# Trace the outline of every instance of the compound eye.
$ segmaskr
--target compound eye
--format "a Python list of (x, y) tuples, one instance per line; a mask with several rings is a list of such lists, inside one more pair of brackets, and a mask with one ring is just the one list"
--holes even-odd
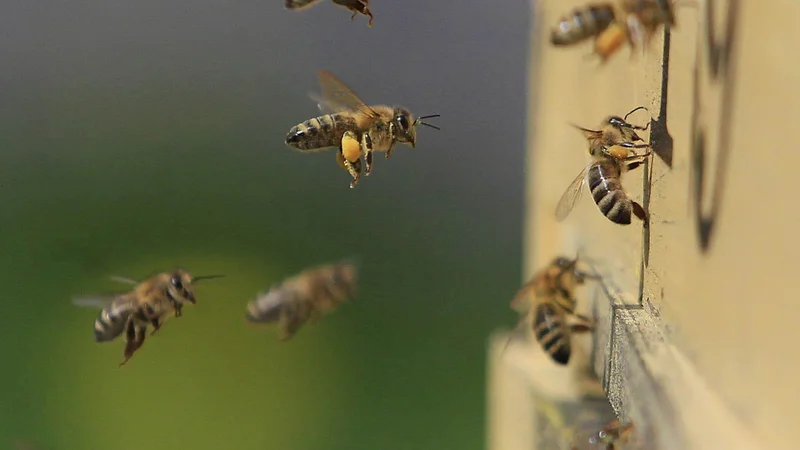
[(401, 129), (406, 130), (409, 128), (409, 124), (407, 119), (404, 115), (400, 115), (398, 116), (397, 116), (396, 120)]
[(176, 276), (171, 278), (171, 283), (174, 287), (178, 289), (182, 289), (183, 287), (181, 280), (179, 277)]

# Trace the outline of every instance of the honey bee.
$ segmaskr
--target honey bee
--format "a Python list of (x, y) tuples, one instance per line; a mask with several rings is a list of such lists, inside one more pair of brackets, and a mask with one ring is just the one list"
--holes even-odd
[[(530, 326), (536, 339), (544, 351), (556, 362), (565, 366), (571, 357), (571, 333), (589, 332), (593, 326), (592, 320), (575, 312), (576, 300), (573, 294), (576, 287), (583, 284), (585, 280), (596, 276), (577, 270), (578, 258), (572, 259), (557, 257), (547, 266), (535, 274), (529, 282), (522, 286), (510, 303), (512, 309), (523, 315), (520, 323)], [(577, 323), (567, 324), (569, 315), (576, 319)]]
[(279, 340), (284, 341), (291, 339), (305, 323), (315, 323), (320, 317), (333, 311), (344, 301), (353, 298), (356, 294), (358, 270), (357, 265), (350, 260), (344, 260), (336, 263), (312, 267), (275, 285), (258, 295), (256, 299), (247, 304), (246, 318), (251, 322), (264, 323), (278, 323), (280, 327)]
[(285, 141), (288, 146), (303, 152), (314, 152), (333, 147), (340, 147), (336, 157), (338, 165), (348, 171), (352, 178), (349, 188), (354, 188), (361, 178), (361, 156), (364, 156), (366, 177), (370, 175), (372, 168), (372, 153), (376, 151), (384, 151), (387, 160), (397, 142), (408, 144), (414, 148), (416, 143), (416, 126), (423, 125), (438, 130), (436, 126), (427, 123), (423, 120), (440, 116), (430, 115), (414, 119), (411, 113), (403, 107), (382, 105), (367, 106), (350, 88), (328, 71), (320, 71), (318, 76), (322, 91), (322, 98), (312, 97), (325, 114), (308, 120), (293, 127), (287, 135)]
[[(358, 13), (369, 17), (368, 27), (372, 27), (373, 19), (373, 15), (368, 6), (369, 0), (333, 0), (333, 3), (344, 7), (353, 12), (351, 19), (352, 21)], [(319, 0), (285, 0), (285, 8), (291, 10), (298, 10), (307, 8), (319, 2)]]
[(633, 426), (632, 421), (622, 425), (618, 419), (614, 419), (599, 430), (594, 430), (588, 438), (582, 433), (578, 433), (573, 441), (572, 450), (588, 450), (592, 449), (601, 450), (618, 450), (617, 444), (621, 445), (627, 443), (632, 432)]
[(94, 337), (96, 342), (107, 342), (115, 339), (124, 332), (126, 344), (124, 351), (124, 359), (118, 366), (122, 367), (144, 343), (148, 326), (153, 326), (151, 336), (159, 330), (170, 313), (177, 317), (181, 317), (183, 306), (187, 303), (196, 304), (193, 284), (200, 280), (222, 277), (224, 275), (213, 275), (193, 277), (181, 268), (170, 272), (159, 273), (141, 282), (121, 277), (111, 277), (116, 281), (135, 285), (133, 290), (121, 294), (93, 295), (74, 298), (73, 303), (79, 306), (102, 308), (94, 323)]
[(572, 10), (569, 14), (560, 18), (557, 26), (551, 30), (550, 40), (552, 45), (559, 46), (564, 46), (573, 45), (584, 41), (587, 39), (596, 37), (604, 31), (609, 25), (615, 21), (616, 15), (615, 7), (610, 3), (603, 3), (589, 5)]
[[(630, 199), (623, 188), (620, 179), (624, 172), (638, 168), (651, 153), (649, 144), (643, 143), (636, 130), (646, 130), (650, 125), (642, 127), (628, 123), (626, 118), (636, 111), (647, 108), (637, 107), (622, 118), (615, 116), (608, 117), (603, 123), (600, 130), (593, 130), (576, 126), (585, 136), (589, 142), (589, 154), (592, 158), (591, 162), (581, 170), (564, 192), (557, 205), (555, 214), (558, 221), (563, 221), (570, 214), (583, 192), (583, 186), (587, 184), (600, 211), (612, 222), (622, 225), (631, 224), (631, 212), (646, 223), (647, 215), (643, 207), (638, 203)], [(636, 154), (636, 149), (647, 148), (648, 150), (641, 154)]]
[(594, 4), (576, 9), (560, 19), (558, 24), (551, 32), (551, 43), (555, 46), (570, 46), (594, 37), (594, 53), (604, 62), (626, 42), (630, 44), (632, 51), (638, 48), (645, 49), (661, 25), (675, 26), (674, 6), (678, 0), (620, 0), (615, 4), (609, 2)]

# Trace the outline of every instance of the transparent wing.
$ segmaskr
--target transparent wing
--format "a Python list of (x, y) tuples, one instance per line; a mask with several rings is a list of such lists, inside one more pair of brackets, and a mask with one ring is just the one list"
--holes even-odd
[(249, 303), (247, 315), (248, 319), (254, 322), (272, 323), (278, 321), (286, 306), (291, 300), (290, 292), (279, 285), (277, 285), (260, 294), (257, 298)]
[(126, 277), (119, 276), (115, 275), (109, 277), (110, 280), (121, 283), (126, 284), (135, 285), (140, 283), (139, 281)]
[(297, 9), (303, 9), (311, 6), (320, 0), (285, 0), (284, 5), (286, 9), (294, 10)]
[(112, 304), (120, 295), (108, 294), (88, 294), (90, 295), (76, 296), (72, 298), (72, 303), (76, 306), (88, 308), (102, 309)]
[(86, 308), (103, 309), (113, 305), (114, 309), (119, 311), (135, 309), (138, 304), (136, 296), (129, 292), (123, 293), (102, 293), (73, 296), (72, 301), (73, 305)]
[(581, 171), (575, 179), (570, 184), (564, 192), (561, 197), (556, 208), (555, 214), (558, 221), (563, 221), (569, 215), (579, 199), (581, 198), (583, 192), (583, 188), (586, 183), (586, 174), (589, 166), (587, 164)]
[(344, 83), (331, 73), (327, 71), (321, 70), (318, 74), (319, 83), (322, 90), (321, 97), (314, 96), (318, 104), (327, 109), (334, 111), (342, 111), (344, 110), (358, 112), (362, 113), (374, 118), (378, 117), (377, 113), (368, 106), (348, 87)]

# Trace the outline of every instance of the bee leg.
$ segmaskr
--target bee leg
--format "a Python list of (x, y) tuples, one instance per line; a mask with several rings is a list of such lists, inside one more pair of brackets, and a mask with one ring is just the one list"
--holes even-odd
[(368, 133), (364, 133), (362, 136), (360, 147), (365, 156), (366, 167), (365, 168), (365, 176), (369, 176), (371, 174), (373, 145), (371, 137)]
[(314, 309), (309, 312), (307, 320), (309, 324), (314, 324), (320, 319), (322, 315), (317, 309)]
[(150, 336), (152, 336), (161, 328), (161, 324), (159, 319), (158, 317), (154, 317), (150, 319), (150, 323), (153, 327), (154, 328), (152, 332), (151, 331)]
[(579, 314), (573, 314), (574, 317), (579, 321), (581, 325), (590, 329), (593, 328), (594, 324), (594, 320), (586, 316)]
[(133, 355), (143, 344), (146, 334), (146, 326), (136, 326), (133, 320), (129, 319), (126, 325), (126, 345), (124, 351), (124, 360), (120, 363), (118, 367), (121, 367), (126, 364)]
[(373, 153), (370, 151), (365, 154), (365, 160), (366, 166), (365, 171), (365, 175), (370, 176), (373, 157)]
[(373, 15), (370, 10), (368, 6), (368, 0), (359, 0), (359, 2), (362, 6), (361, 11), (361, 13), (369, 17), (368, 27), (372, 27), (373, 23)]
[(390, 155), (392, 152), (394, 147), (394, 143), (392, 143), (392, 144), (387, 150), (385, 153), (385, 159), (389, 160)]
[(647, 213), (643, 207), (638, 203), (632, 200), (632, 209), (634, 214), (647, 225), (649, 224), (649, 218)]
[(354, 162), (351, 162), (346, 159), (345, 158), (344, 163), (345, 167), (353, 178), (350, 184), (350, 188), (354, 188), (360, 180), (361, 166), (361, 160), (359, 159)]
[(296, 333), (303, 324), (303, 320), (296, 316), (291, 316), (287, 315), (282, 318), (281, 322), (279, 338), (280, 341), (287, 341), (291, 339)]
[(172, 304), (174, 311), (174, 317), (181, 317), (182, 313), (182, 304), (178, 302), (173, 300)]

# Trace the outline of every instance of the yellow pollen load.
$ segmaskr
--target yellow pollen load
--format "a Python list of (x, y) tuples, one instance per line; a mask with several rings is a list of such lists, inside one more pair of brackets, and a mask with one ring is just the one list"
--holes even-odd
[(341, 145), (342, 149), (342, 153), (346, 160), (352, 163), (359, 159), (361, 155), (361, 150), (359, 141), (351, 136), (345, 135), (342, 139)]

